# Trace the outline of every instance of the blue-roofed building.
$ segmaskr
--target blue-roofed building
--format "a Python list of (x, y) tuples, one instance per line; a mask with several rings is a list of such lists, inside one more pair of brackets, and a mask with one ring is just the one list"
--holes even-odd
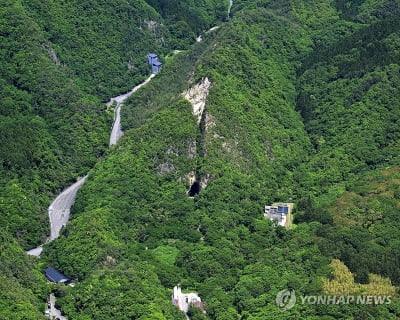
[(287, 214), (289, 211), (289, 206), (285, 204), (281, 204), (277, 206), (277, 212), (280, 213)]
[(45, 269), (45, 274), (48, 280), (55, 283), (66, 283), (66, 284), (70, 282), (70, 279), (55, 269), (51, 267), (49, 267)]
[(162, 67), (162, 63), (158, 61), (156, 61), (152, 63), (152, 72), (155, 73), (159, 72), (160, 71)]
[(154, 63), (152, 62), (157, 62), (158, 60), (158, 55), (154, 53), (149, 53), (147, 56), (147, 58), (148, 64), (152, 65)]

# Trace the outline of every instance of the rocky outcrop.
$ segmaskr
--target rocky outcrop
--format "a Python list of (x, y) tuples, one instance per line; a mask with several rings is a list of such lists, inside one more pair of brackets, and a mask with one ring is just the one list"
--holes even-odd
[[(192, 86), (192, 87), (182, 94), (192, 105), (192, 110), (193, 114), (196, 118), (200, 131), (207, 130), (207, 128), (215, 125), (214, 119), (209, 115), (205, 111), (205, 106), (211, 85), (210, 81), (206, 76), (200, 80), (200, 82)], [(188, 181), (190, 187), (188, 191), (188, 196), (193, 196), (198, 193), (201, 189), (206, 187), (210, 176), (200, 177), (200, 181), (197, 181), (196, 172), (190, 172), (186, 177), (186, 181)], [(193, 159), (197, 156), (204, 156), (202, 150), (198, 150), (198, 144), (201, 148), (202, 143), (198, 141), (190, 141), (188, 148), (188, 157)], [(202, 139), (204, 138), (204, 131)], [(207, 120), (209, 122), (207, 126)]]
[(201, 176), (200, 183), (200, 185), (201, 189), (205, 189), (208, 185), (208, 184), (212, 179), (211, 175), (207, 173), (205, 173), (205, 174)]
[(186, 180), (190, 187), (196, 180), (196, 173), (193, 171), (192, 171), (188, 173), (186, 177)]
[(161, 163), (157, 168), (157, 173), (161, 175), (167, 174), (173, 172), (175, 170), (175, 166), (172, 163), (168, 162), (163, 162), (165, 163)]
[(197, 153), (197, 147), (196, 140), (190, 140), (188, 146), (188, 158), (193, 159), (196, 157)]
[(197, 120), (199, 125), (203, 114), (208, 94), (211, 87), (211, 83), (207, 77), (201, 79), (199, 83), (193, 86), (182, 95), (192, 104), (192, 108), (193, 113)]
[(210, 129), (214, 128), (216, 125), (216, 121), (215, 119), (210, 113), (206, 112), (205, 115), (205, 132), (208, 133)]
[(49, 45), (47, 44), (42, 45), (47, 52), (49, 56), (55, 65), (56, 64), (58, 66), (62, 65), (61, 64), (59, 59), (56, 53), (53, 48)]

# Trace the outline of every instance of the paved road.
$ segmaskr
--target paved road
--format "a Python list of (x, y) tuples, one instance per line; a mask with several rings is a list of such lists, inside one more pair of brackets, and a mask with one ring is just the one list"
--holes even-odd
[(38, 257), (39, 257), (43, 249), (42, 245), (38, 247), (30, 250), (26, 252), (27, 254), (32, 255)]
[(72, 185), (63, 191), (51, 204), (48, 209), (51, 229), (50, 241), (54, 240), (59, 236), (61, 228), (66, 225), (69, 220), (70, 212), (71, 207), (75, 201), (76, 195), (81, 186), (84, 184), (88, 175), (80, 179)]
[(120, 121), (120, 110), (122, 105), (121, 103), (117, 103), (117, 105), (115, 109), (114, 120), (113, 126), (111, 131), (109, 144), (110, 146), (116, 144), (123, 134), (122, 127)]
[[(50, 205), (48, 209), (50, 223), (51, 233), (50, 237), (46, 243), (50, 242), (59, 237), (61, 228), (67, 224), (69, 220), (71, 206), (74, 204), (77, 193), (80, 188), (85, 182), (88, 176), (87, 175), (80, 179), (57, 196), (57, 197)], [(151, 74), (147, 79), (127, 93), (110, 99), (106, 106), (110, 106), (114, 103), (117, 103), (115, 111), (113, 128), (110, 137), (110, 145), (115, 145), (123, 134), (120, 122), (120, 110), (124, 101), (141, 87), (149, 82), (156, 74)], [(49, 306), (45, 313), (52, 319), (68, 320), (62, 316), (60, 310), (55, 308), (55, 298), (52, 293), (49, 298)], [(26, 252), (27, 254), (39, 257), (43, 249), (42, 246), (37, 247)]]
[(230, 19), (231, 13), (231, 9), (233, 5), (233, 0), (230, 0), (228, 9), (227, 18)]
[(114, 118), (114, 122), (110, 137), (110, 143), (109, 141), (110, 146), (116, 144), (121, 137), (122, 137), (123, 133), (120, 121), (120, 111), (124, 101), (135, 92), (140, 88), (152, 80), (151, 79), (156, 75), (153, 73), (144, 81), (140, 84), (135, 87), (130, 91), (126, 93), (116, 97), (112, 98), (107, 102), (107, 106), (110, 106), (114, 103), (118, 104), (117, 105), (115, 109)]
[[(69, 220), (71, 206), (74, 204), (77, 192), (84, 183), (86, 181), (87, 175), (82, 178), (66, 189), (60, 194), (57, 197), (51, 204), (48, 209), (50, 223), (51, 233), (50, 237), (46, 243), (50, 242), (59, 237), (61, 228), (67, 224)], [(114, 122), (110, 138), (110, 145), (115, 145), (123, 134), (120, 123), (120, 110), (125, 100), (140, 88), (149, 82), (156, 74), (152, 74), (144, 81), (135, 87), (130, 91), (117, 97), (111, 98), (109, 102), (107, 102), (107, 106), (111, 106), (113, 103), (117, 103), (115, 111)], [(41, 246), (30, 250), (25, 253), (38, 257), (39, 257), (43, 249), (41, 244)]]
[(61, 315), (61, 311), (55, 307), (55, 299), (56, 301), (54, 294), (49, 295), (48, 306), (45, 314), (52, 319), (66, 320), (68, 319)]
[[(60, 233), (61, 228), (66, 225), (69, 219), (70, 213), (70, 209), (75, 201), (76, 195), (78, 190), (85, 182), (88, 175), (80, 179), (57, 196), (57, 197), (51, 204), (48, 209), (49, 218), (50, 222), (51, 233), (50, 237), (46, 243), (50, 242), (58, 237)], [(43, 249), (41, 244), (39, 247), (30, 250), (25, 253), (38, 257), (39, 257)]]

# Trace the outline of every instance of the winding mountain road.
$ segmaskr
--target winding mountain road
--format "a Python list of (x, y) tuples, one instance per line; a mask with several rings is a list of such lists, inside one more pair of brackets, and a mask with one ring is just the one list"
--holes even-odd
[[(69, 219), (70, 213), (70, 209), (75, 201), (76, 195), (79, 189), (84, 183), (89, 175), (87, 175), (80, 179), (57, 196), (57, 197), (50, 205), (48, 209), (50, 224), (51, 233), (49, 238), (46, 243), (48, 243), (55, 239), (59, 236), (61, 228), (66, 225)], [(30, 250), (25, 253), (38, 257), (39, 257), (43, 249), (42, 244), (38, 247)]]
[[(85, 182), (88, 176), (87, 175), (77, 181), (58, 195), (49, 206), (48, 211), (51, 231), (50, 238), (45, 242), (48, 243), (59, 237), (62, 227), (67, 224), (70, 216), (70, 209), (74, 203), (78, 191)], [(125, 94), (112, 98), (107, 102), (107, 106), (111, 106), (113, 103), (117, 103), (114, 116), (114, 122), (110, 137), (110, 146), (116, 144), (123, 134), (120, 122), (120, 110), (125, 100), (140, 88), (149, 82), (156, 75), (153, 73), (144, 81)], [(43, 249), (43, 245), (41, 245), (26, 252), (27, 254), (39, 257)]]
[(231, 11), (233, 4), (233, 0), (230, 0), (228, 8), (227, 18), (230, 19), (231, 15)]
[(55, 303), (56, 299), (53, 293), (49, 295), (48, 304), (47, 310), (45, 314), (49, 316), (52, 319), (66, 320), (68, 319), (63, 316), (62, 317), (61, 311), (55, 307)]
[(123, 135), (122, 127), (120, 121), (120, 112), (122, 104), (123, 103), (117, 103), (114, 114), (114, 121), (110, 137), (109, 145), (111, 146), (117, 143), (118, 141)]
[(114, 116), (114, 121), (110, 137), (110, 141), (109, 144), (110, 146), (116, 144), (123, 134), (120, 121), (120, 111), (123, 105), (123, 102), (135, 92), (140, 88), (150, 82), (151, 80), (155, 75), (155, 73), (152, 73), (147, 79), (135, 87), (130, 91), (126, 93), (116, 97), (110, 99), (107, 103), (108, 107), (115, 103), (117, 104), (115, 109)]
[(51, 231), (49, 242), (59, 237), (61, 228), (66, 225), (69, 219), (71, 206), (74, 204), (77, 192), (87, 179), (88, 175), (87, 175), (82, 178), (66, 189), (60, 194), (57, 197), (51, 204), (48, 209)]
[[(78, 191), (85, 182), (88, 176), (88, 174), (77, 181), (58, 195), (49, 206), (48, 210), (51, 232), (50, 237), (44, 244), (48, 243), (59, 237), (61, 229), (68, 223), (70, 215), (70, 209), (74, 203)], [(120, 113), (124, 101), (128, 98), (140, 88), (150, 82), (151, 80), (156, 74), (152, 73), (148, 78), (128, 92), (110, 99), (106, 104), (108, 108), (115, 103), (114, 120), (110, 136), (109, 145), (111, 146), (116, 144), (123, 135), (123, 131), (121, 125), (121, 117)], [(48, 316), (62, 320), (66, 320), (66, 318), (62, 316), (60, 310), (55, 308), (55, 297), (52, 293), (49, 298), (46, 314)], [(43, 249), (43, 244), (26, 252), (27, 254), (35, 256), (39, 258)], [(227, 14), (227, 18), (230, 19), (231, 9), (233, 4), (233, 0), (230, 0)], [(217, 26), (211, 28), (208, 32), (210, 32), (218, 28)], [(197, 41), (202, 41), (202, 36), (200, 35)], [(187, 319), (191, 319), (186, 314), (185, 313)]]
[(42, 252), (43, 248), (41, 244), (39, 247), (31, 249), (31, 250), (26, 251), (27, 254), (30, 255), (34, 256), (39, 257)]
[[(50, 238), (45, 242), (48, 243), (59, 237), (61, 229), (68, 223), (70, 215), (70, 209), (74, 203), (78, 191), (85, 182), (88, 176), (88, 174), (77, 181), (58, 195), (49, 206), (48, 211), (51, 231)], [(121, 125), (121, 116), (120, 114), (124, 101), (128, 98), (140, 88), (150, 82), (151, 80), (156, 74), (152, 73), (148, 78), (128, 92), (119, 96), (111, 98), (106, 104), (108, 108), (115, 103), (114, 120), (110, 136), (109, 145), (111, 146), (116, 144), (123, 135), (123, 131)], [(56, 317), (61, 320), (66, 320), (66, 318), (62, 316), (60, 311), (55, 308), (55, 298), (52, 293), (49, 298), (48, 307), (46, 314), (52, 318)], [(26, 251), (27, 254), (39, 257), (43, 249), (43, 245), (41, 245), (36, 248)], [(227, 18), (230, 19), (231, 9), (233, 4), (233, 0), (230, 0), (227, 14)], [(219, 28), (216, 26), (207, 31), (209, 32)], [(201, 34), (197, 40), (202, 41)], [(189, 319), (189, 318), (186, 314), (186, 318)]]

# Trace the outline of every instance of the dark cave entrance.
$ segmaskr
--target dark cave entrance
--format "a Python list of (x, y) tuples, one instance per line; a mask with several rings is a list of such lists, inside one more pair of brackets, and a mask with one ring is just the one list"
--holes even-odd
[(189, 197), (193, 197), (199, 193), (201, 188), (199, 182), (195, 181), (190, 188), (188, 192)]

